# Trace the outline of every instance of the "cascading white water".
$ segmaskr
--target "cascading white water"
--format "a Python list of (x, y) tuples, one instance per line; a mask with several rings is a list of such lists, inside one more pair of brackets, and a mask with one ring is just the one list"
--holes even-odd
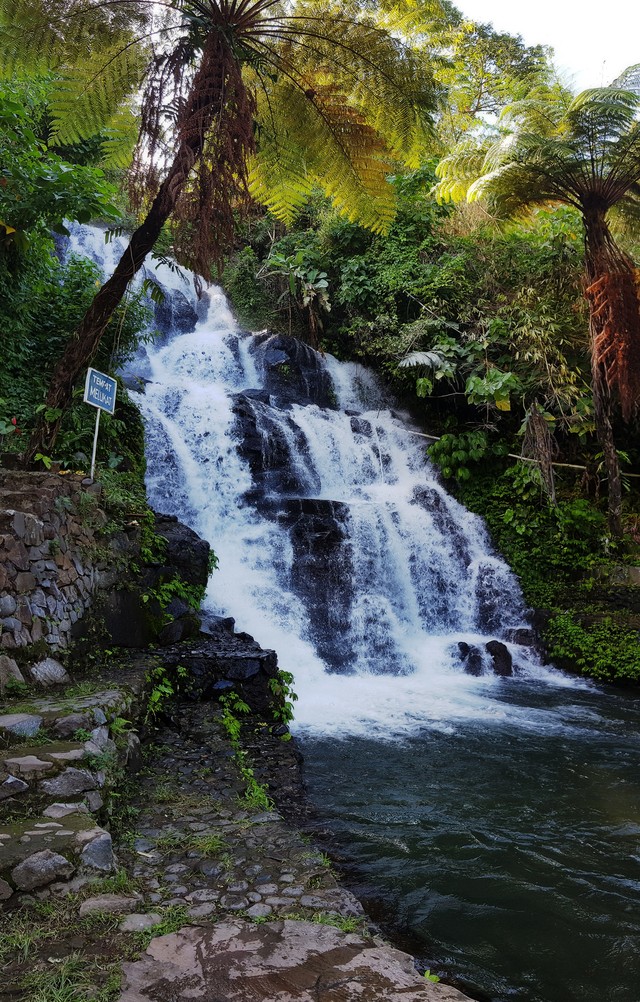
[[(212, 575), (204, 606), (213, 613), (235, 617), (238, 628), (249, 632), (264, 646), (276, 649), (281, 667), (294, 672), (297, 694), (296, 727), (309, 731), (386, 736), (408, 734), (425, 727), (450, 728), (457, 720), (504, 717), (504, 707), (490, 696), (504, 681), (488, 673), (475, 678), (463, 672), (458, 643), (474, 646), (489, 666), (484, 644), (493, 637), (506, 641), (520, 671), (550, 680), (553, 674), (537, 665), (531, 652), (508, 641), (527, 621), (516, 579), (491, 549), (483, 523), (447, 494), (425, 456), (425, 444), (406, 420), (394, 414), (374, 377), (360, 367), (300, 349), (315, 369), (298, 380), (307, 397), (314, 398), (314, 380), (329, 386), (323, 407), (306, 399), (297, 404), (280, 391), (292, 373), (281, 341), (240, 332), (221, 291), (211, 286), (199, 301), (191, 281), (162, 266), (153, 273), (165, 292), (164, 312), (174, 315), (158, 342), (143, 349), (132, 367), (147, 383), (136, 397), (146, 425), (149, 497), (157, 510), (176, 515), (212, 543), (221, 568)], [(109, 270), (102, 233), (78, 227), (72, 236), (72, 250), (89, 253)], [(322, 564), (325, 584), (309, 582), (318, 563)], [(327, 557), (318, 556), (325, 538), (331, 539)], [(112, 259), (120, 250), (116, 241), (106, 251)]]

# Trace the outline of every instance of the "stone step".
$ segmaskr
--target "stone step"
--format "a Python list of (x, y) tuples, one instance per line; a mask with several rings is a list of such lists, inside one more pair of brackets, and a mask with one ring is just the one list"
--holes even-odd
[(83, 696), (69, 696), (31, 699), (19, 712), (0, 715), (0, 744), (7, 746), (22, 743), (28, 738), (34, 737), (43, 731), (56, 738), (71, 738), (79, 729), (90, 733), (97, 727), (108, 725), (119, 717), (131, 719), (134, 712), (135, 697), (133, 693), (115, 689), (110, 689)]
[[(110, 834), (96, 824), (95, 820), (81, 804), (57, 804), (50, 807), (47, 814), (0, 826), (0, 900), (7, 900), (17, 892), (29, 892), (41, 889), (55, 881), (67, 880), (77, 872), (109, 873), (114, 869), (115, 863)], [(53, 808), (57, 808), (58, 821), (51, 818)]]

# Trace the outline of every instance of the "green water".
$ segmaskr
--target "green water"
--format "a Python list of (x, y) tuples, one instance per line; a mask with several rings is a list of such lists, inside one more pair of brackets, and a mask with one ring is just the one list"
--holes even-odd
[(362, 737), (302, 739), (309, 792), (330, 831), (333, 847), (364, 900), (425, 964), (477, 998), (534, 1002), (640, 1002), (640, 700), (600, 689), (548, 688), (524, 681), (506, 686), (494, 696), (506, 711), (501, 720), (457, 722), (448, 732), (430, 730), (403, 742), (377, 742)]

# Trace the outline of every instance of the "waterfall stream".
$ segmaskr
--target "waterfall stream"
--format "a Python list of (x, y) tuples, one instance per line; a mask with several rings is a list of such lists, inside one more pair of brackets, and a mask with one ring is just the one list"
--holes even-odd
[[(240, 331), (220, 290), (211, 286), (198, 299), (191, 279), (162, 266), (154, 273), (166, 296), (156, 315), (159, 339), (142, 349), (127, 373), (143, 391), (135, 394), (146, 426), (149, 498), (157, 510), (176, 515), (211, 543), (219, 559), (203, 604), (211, 615), (234, 616), (237, 626), (277, 652), (281, 667), (294, 673), (298, 700), (294, 728), (304, 747), (311, 794), (333, 825), (336, 842), (372, 901), (380, 890), (425, 957), (486, 998), (544, 1002), (601, 999), (638, 1002), (640, 786), (631, 762), (638, 748), (639, 703), (542, 665), (528, 642), (531, 631), (516, 578), (492, 549), (483, 523), (449, 496), (426, 458), (424, 441), (368, 371), (318, 354), (288, 337)], [(101, 233), (76, 227), (70, 246), (109, 267), (118, 244), (105, 248)]]

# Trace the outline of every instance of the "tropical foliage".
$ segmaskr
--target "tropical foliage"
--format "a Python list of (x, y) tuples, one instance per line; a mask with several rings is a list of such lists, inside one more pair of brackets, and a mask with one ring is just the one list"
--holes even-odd
[(626, 224), (640, 220), (640, 125), (637, 119), (640, 100), (633, 92), (612, 87), (583, 92), (569, 103), (542, 101), (536, 96), (511, 107), (508, 112), (509, 130), (502, 138), (475, 146), (466, 143), (441, 161), (438, 167), (440, 197), (453, 199), (465, 193), (469, 200), (485, 199), (494, 215), (514, 218), (535, 206), (565, 204), (579, 212), (584, 230), (586, 293), (590, 308), (592, 379), (596, 424), (609, 475), (610, 522), (613, 530), (619, 534), (621, 499), (620, 475), (612, 429), (612, 405), (617, 402), (627, 423), (634, 415), (640, 393), (640, 302), (637, 277), (633, 262), (614, 239), (607, 216), (614, 210)]
[[(272, 0), (179, 0), (161, 9), (149, 1), (114, 0), (109, 4), (60, 0), (52, 5), (2, 0), (4, 64), (56, 69), (61, 83), (52, 102), (56, 115), (56, 138), (74, 139), (110, 126), (145, 68), (139, 137), (133, 167), (135, 203), (146, 211), (113, 275), (99, 291), (54, 372), (44, 415), (65, 408), (77, 377), (93, 355), (111, 315), (171, 216), (179, 221), (175, 245), (180, 256), (205, 275), (211, 262), (220, 260), (233, 232), (233, 209), (251, 190), (286, 220), (315, 185), (320, 184), (343, 212), (376, 229), (387, 230), (393, 214), (392, 190), (385, 181), (391, 157), (415, 163), (428, 137), (437, 89), (428, 63), (403, 42), (401, 32), (413, 13), (412, 4), (382, 4), (385, 27), (358, 4), (299, 3), (294, 6)], [(42, 418), (29, 447), (31, 454), (55, 437), (56, 425)], [(259, 122), (260, 144), (256, 152), (254, 122)], [(249, 177), (249, 157), (256, 153)]]
[(113, 219), (118, 213), (112, 202), (116, 191), (106, 182), (102, 170), (77, 164), (62, 158), (49, 149), (38, 134), (45, 98), (44, 88), (14, 82), (0, 85), (0, 253), (25, 250), (29, 233), (51, 229), (57, 232), (65, 232), (64, 219), (85, 222), (98, 215)]

